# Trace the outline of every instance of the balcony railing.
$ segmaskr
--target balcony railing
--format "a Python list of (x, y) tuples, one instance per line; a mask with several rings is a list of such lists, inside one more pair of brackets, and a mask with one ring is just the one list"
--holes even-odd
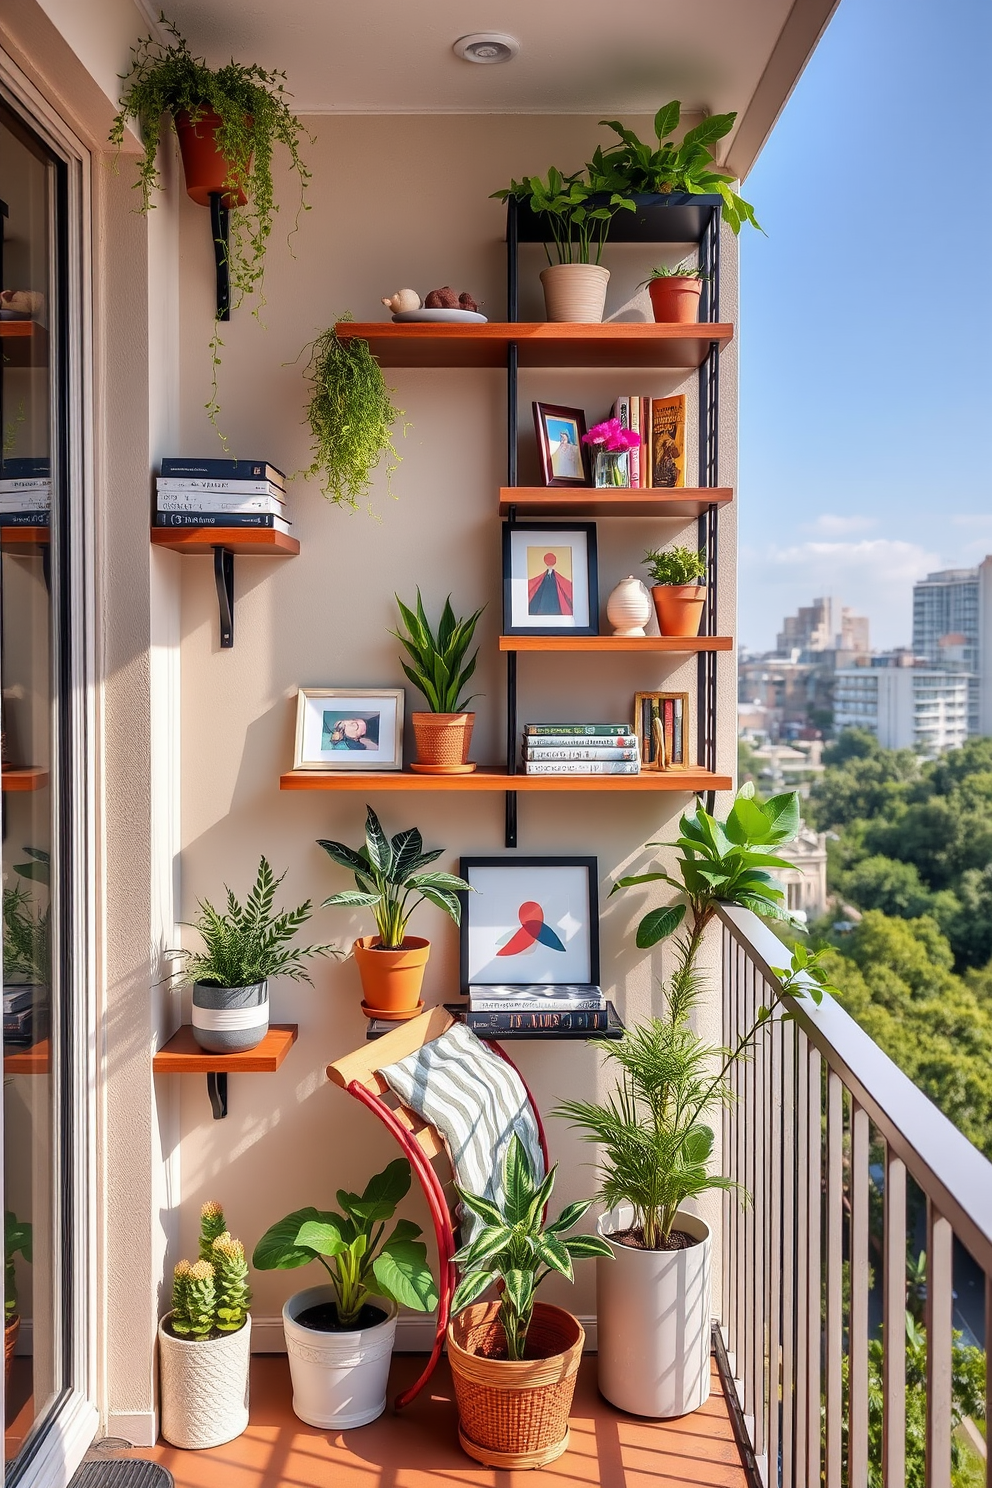
[[(972, 1342), (992, 1340), (992, 1166), (831, 998), (820, 1004), (788, 1002), (791, 1020), (776, 1017), (751, 1058), (734, 1071), (737, 1105), (724, 1117), (722, 1169), (753, 1197), (748, 1205), (728, 1195), (724, 1210), (720, 1326), (760, 1477), (771, 1488), (864, 1488), (871, 1481), (898, 1488), (919, 1480), (919, 1453), (907, 1439), (907, 1388), (925, 1417), (925, 1488), (952, 1488), (952, 1433), (965, 1432), (971, 1459), (984, 1457), (987, 1488), (992, 1488), (992, 1469), (981, 1430), (968, 1420), (955, 1429), (952, 1402), (955, 1284), (966, 1271), (979, 1293)], [(787, 952), (773, 934), (749, 911), (726, 909), (723, 920), (723, 1039), (730, 1046), (769, 999)], [(907, 1374), (907, 1307), (915, 1297), (922, 1301), (925, 1336), (925, 1382)], [(907, 1269), (907, 1241), (914, 1259), (925, 1249), (925, 1280)]]

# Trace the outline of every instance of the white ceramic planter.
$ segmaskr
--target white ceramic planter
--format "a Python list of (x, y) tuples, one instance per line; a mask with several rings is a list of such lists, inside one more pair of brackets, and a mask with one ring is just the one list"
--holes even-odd
[(640, 637), (645, 635), (645, 627), (653, 613), (653, 602), (643, 582), (633, 576), (627, 576), (618, 583), (609, 596), (606, 607), (608, 620), (613, 627), (613, 634), (619, 636)]
[(544, 289), (547, 319), (553, 322), (602, 323), (610, 271), (599, 265), (587, 264), (556, 264), (546, 268), (539, 274)]
[(185, 1449), (200, 1449), (218, 1446), (239, 1436), (247, 1427), (249, 1416), (249, 1378), (251, 1319), (238, 1331), (215, 1339), (197, 1340), (175, 1338), (164, 1329), (168, 1316), (159, 1325), (159, 1360), (162, 1437), (173, 1445)]
[[(615, 1406), (630, 1413), (653, 1418), (676, 1417), (698, 1409), (710, 1394), (711, 1308), (711, 1238), (709, 1228), (698, 1217), (679, 1212), (674, 1227), (698, 1239), (698, 1243), (687, 1250), (656, 1252), (613, 1244), (614, 1260), (597, 1259), (598, 1382), (601, 1393)], [(627, 1205), (601, 1216), (597, 1231), (606, 1239), (632, 1224), (633, 1212)]]
[(385, 1321), (370, 1328), (348, 1333), (319, 1332), (299, 1325), (294, 1319), (309, 1307), (336, 1300), (331, 1285), (319, 1285), (294, 1294), (284, 1305), (282, 1314), (293, 1389), (293, 1410), (300, 1419), (312, 1426), (342, 1430), (365, 1425), (385, 1411), (388, 1374), (395, 1337), (398, 1309), (396, 1304), (379, 1297), (369, 1298), (370, 1302), (388, 1312)]
[(267, 1034), (269, 1022), (269, 1003), (266, 980), (246, 987), (224, 988), (194, 982), (192, 992), (192, 1025), (194, 1039), (200, 1047), (209, 1052), (222, 1053), (246, 1052), (258, 1046)]

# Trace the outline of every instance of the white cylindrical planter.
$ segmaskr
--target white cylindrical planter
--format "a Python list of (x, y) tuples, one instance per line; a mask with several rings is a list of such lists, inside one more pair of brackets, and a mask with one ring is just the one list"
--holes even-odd
[(610, 271), (599, 265), (587, 264), (557, 264), (545, 268), (540, 275), (544, 290), (547, 319), (553, 322), (602, 323)]
[(216, 1053), (235, 1053), (248, 1051), (260, 1045), (269, 1029), (269, 1007), (267, 981), (263, 981), (249, 986), (226, 988), (195, 982), (192, 989), (192, 1027), (195, 1041), (204, 1050)]
[(162, 1437), (172, 1445), (186, 1449), (200, 1449), (218, 1446), (239, 1436), (247, 1427), (249, 1418), (250, 1315), (242, 1329), (215, 1339), (195, 1340), (176, 1337), (164, 1329), (169, 1315), (158, 1326)]
[[(698, 1409), (710, 1394), (711, 1310), (711, 1237), (709, 1227), (696, 1216), (679, 1212), (673, 1227), (692, 1236), (699, 1243), (679, 1251), (648, 1251), (614, 1243), (614, 1260), (597, 1259), (598, 1382), (601, 1393), (614, 1405), (628, 1413), (656, 1418), (676, 1417)], [(633, 1211), (625, 1205), (600, 1217), (597, 1231), (606, 1239), (633, 1224)]]
[(369, 1297), (369, 1302), (388, 1313), (384, 1321), (370, 1328), (349, 1332), (323, 1332), (300, 1326), (294, 1319), (307, 1308), (336, 1300), (332, 1285), (319, 1285), (294, 1294), (284, 1305), (282, 1314), (293, 1389), (293, 1410), (300, 1419), (312, 1426), (342, 1430), (362, 1426), (377, 1418), (385, 1410), (388, 1375), (395, 1336), (398, 1310), (396, 1304), (380, 1297)]

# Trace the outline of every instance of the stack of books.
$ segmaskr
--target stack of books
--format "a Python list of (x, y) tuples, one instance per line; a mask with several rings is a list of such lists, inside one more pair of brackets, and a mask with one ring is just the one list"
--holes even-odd
[(681, 394), (665, 398), (653, 398), (636, 395), (622, 395), (614, 402), (613, 413), (622, 426), (640, 434), (640, 444), (629, 451), (627, 485), (632, 488), (679, 488), (685, 486), (686, 454), (686, 396)]
[(473, 985), (468, 987), (469, 1003), (465, 1018), (466, 1025), (480, 1037), (491, 1037), (509, 1033), (540, 1032), (603, 1032), (609, 1027), (609, 1009), (600, 987), (593, 984), (501, 984), (497, 985)]
[(9, 985), (3, 989), (3, 1043), (9, 1047), (28, 1048), (46, 1036), (48, 1029), (48, 1012), (46, 1007), (36, 1000), (45, 990), (32, 984), (22, 985)]
[(0, 526), (48, 526), (50, 521), (51, 495), (51, 467), (49, 456), (32, 457), (10, 457), (0, 461)]
[(286, 516), (285, 474), (266, 461), (221, 458), (203, 459), (173, 457), (163, 459), (161, 472), (157, 480), (155, 526), (176, 528), (233, 527), (265, 528), (288, 534), (291, 525)]
[(640, 773), (640, 753), (634, 731), (629, 723), (543, 723), (525, 725), (522, 755), (524, 773), (531, 775), (635, 775)]

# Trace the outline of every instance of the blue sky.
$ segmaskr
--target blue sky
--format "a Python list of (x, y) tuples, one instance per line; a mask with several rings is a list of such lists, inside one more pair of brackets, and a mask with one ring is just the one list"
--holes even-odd
[(992, 69), (992, 3), (988, 0), (843, 0), (744, 187), (768, 236), (746, 231), (741, 236), (740, 639), (744, 647), (771, 649), (783, 615), (827, 592), (870, 616), (875, 647), (910, 643), (912, 581), (933, 568), (972, 565), (992, 550), (992, 115), (988, 107)]

